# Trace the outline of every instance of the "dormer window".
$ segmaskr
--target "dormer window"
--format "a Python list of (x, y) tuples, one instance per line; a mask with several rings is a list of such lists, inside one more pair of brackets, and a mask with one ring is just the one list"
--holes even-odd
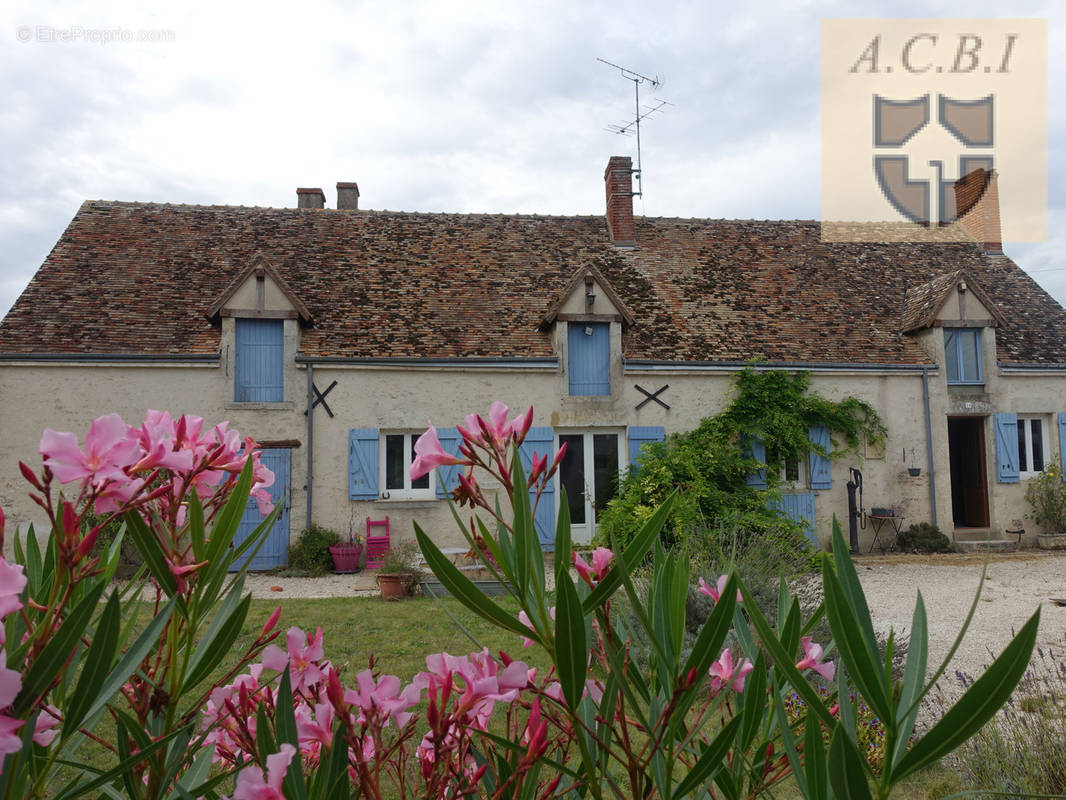
[(568, 358), (569, 392), (570, 396), (601, 396), (610, 394), (610, 324), (605, 322), (583, 322), (571, 321), (568, 325)]
[(944, 328), (945, 359), (948, 384), (965, 385), (984, 384), (981, 352), (981, 328)]

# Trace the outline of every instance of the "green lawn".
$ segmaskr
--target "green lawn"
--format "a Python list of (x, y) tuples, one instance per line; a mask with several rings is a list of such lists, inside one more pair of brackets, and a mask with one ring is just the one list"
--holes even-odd
[[(428, 598), (412, 598), (397, 602), (361, 597), (357, 598), (258, 600), (253, 601), (245, 627), (235, 649), (241, 649), (258, 634), (269, 615), (280, 605), (282, 612), (278, 625), (281, 635), (276, 643), (284, 648), (284, 634), (292, 625), (311, 631), (320, 625), (323, 631), (325, 654), (336, 666), (346, 665), (351, 674), (365, 669), (372, 654), (381, 672), (396, 675), (406, 682), (425, 667), (426, 654), (446, 651), (453, 655), (464, 655), (479, 648), (464, 632), (464, 628), (493, 654), (502, 649), (513, 658), (525, 661), (532, 666), (546, 666), (546, 660), (536, 648), (523, 648), (519, 637), (491, 626), (450, 598), (439, 601)], [(501, 604), (517, 616), (517, 606), (500, 597)], [(452, 620), (448, 612), (457, 618), (462, 627)]]

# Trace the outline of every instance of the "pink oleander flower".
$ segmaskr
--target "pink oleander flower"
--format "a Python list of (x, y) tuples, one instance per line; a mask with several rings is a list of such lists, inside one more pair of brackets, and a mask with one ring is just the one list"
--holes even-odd
[[(716, 586), (709, 586), (701, 576), (698, 582), (698, 591), (712, 599), (715, 604), (720, 598), (728, 580), (728, 575), (724, 574), (717, 579)], [(742, 602), (742, 594), (738, 588), (736, 602)]]
[(410, 476), (413, 481), (420, 478), (439, 466), (465, 463), (459, 458), (445, 452), (439, 440), (436, 428), (430, 423), (428, 428), (418, 439), (415, 444), (415, 456), (410, 469)]
[(589, 586), (593, 586), (603, 578), (614, 555), (608, 548), (598, 547), (593, 552), (591, 565), (585, 562), (577, 552), (573, 552), (572, 557), (573, 564), (580, 576)]
[(813, 642), (810, 636), (801, 638), (801, 643), (805, 656), (796, 663), (796, 668), (801, 671), (812, 669), (828, 681), (832, 681), (835, 675), (835, 664), (831, 661), (822, 663), (823, 649), (819, 644)]
[(267, 757), (267, 771), (265, 780), (261, 771), (256, 767), (247, 767), (238, 774), (233, 800), (284, 800), (282, 785), (286, 773), (296, 752), (296, 748), (292, 744), (285, 743), (280, 746), (280, 752)]
[(510, 408), (500, 401), (494, 401), (490, 407), (488, 420), (477, 414), (471, 414), (466, 417), (464, 423), (459, 429), (463, 438), (469, 441), (479, 441), (493, 448), (502, 448), (512, 440), (521, 443), (532, 424), (532, 406), (523, 414), (508, 422), (507, 418)]
[[(23, 606), (19, 598), (27, 583), (27, 578), (21, 565), (11, 564), (0, 556), (0, 620), (20, 610)], [(0, 644), (3, 644), (3, 626), (0, 624)]]
[(263, 652), (262, 665), (268, 669), (282, 671), (289, 665), (293, 692), (298, 692), (322, 681), (326, 676), (323, 660), (324, 659), (323, 634), (320, 626), (313, 637), (297, 627), (291, 627), (287, 633), (286, 638), (287, 653), (276, 645), (270, 644)]
[(727, 647), (722, 653), (719, 659), (711, 665), (708, 671), (711, 678), (711, 686), (712, 692), (718, 693), (728, 683), (737, 693), (743, 691), (747, 675), (751, 673), (754, 667), (751, 661), (745, 658), (740, 664), (734, 664), (731, 652)]
[(382, 676), (376, 683), (371, 670), (364, 670), (356, 676), (357, 689), (347, 689), (344, 694), (345, 702), (360, 710), (359, 723), (377, 724), (384, 725), (390, 717), (401, 729), (413, 715), (407, 710), (419, 703), (421, 696), (420, 688), (412, 683), (401, 689), (402, 683), (398, 677), (390, 675)]
[(512, 661), (501, 670), (499, 663), (490, 656), (487, 648), (466, 657), (457, 657), (441, 652), (426, 657), (427, 670), (416, 675), (412, 683), (420, 689), (427, 688), (433, 693), (450, 679), (460, 678), (463, 685), (463, 692), (458, 706), (466, 713), (468, 723), (481, 730), (485, 730), (496, 701), (510, 703), (516, 699), (520, 690), (529, 684), (531, 671), (523, 661)]
[[(6, 652), (0, 648), (0, 708), (6, 708), (11, 705), (21, 689), (21, 676), (17, 671), (6, 668)], [(20, 751), (22, 745), (21, 738), (17, 731), (23, 726), (24, 721), (0, 715), (0, 756)], [(2, 759), (0, 759), (0, 766), (2, 766)]]
[(124, 470), (140, 458), (140, 450), (135, 437), (130, 435), (130, 429), (117, 413), (96, 418), (91, 424), (85, 439), (85, 451), (79, 447), (77, 437), (72, 433), (57, 432), (47, 429), (43, 433), (39, 449), (46, 466), (50, 467), (57, 480), (64, 484), (79, 480), (90, 480), (94, 486), (101, 486), (106, 480), (123, 481), (130, 480)]
[[(533, 632), (535, 633), (535, 630), (529, 617), (525, 611), (520, 611), (518, 615), (519, 621)], [(534, 643), (534, 639), (527, 637), (522, 637), (522, 641), (523, 647), (531, 647)], [(552, 620), (555, 620), (556, 616), (556, 606), (549, 607), (549, 614)]]
[(37, 745), (45, 747), (49, 746), (59, 732), (57, 728), (60, 724), (59, 711), (54, 705), (48, 705), (41, 709), (36, 719), (34, 732), (32, 739)]

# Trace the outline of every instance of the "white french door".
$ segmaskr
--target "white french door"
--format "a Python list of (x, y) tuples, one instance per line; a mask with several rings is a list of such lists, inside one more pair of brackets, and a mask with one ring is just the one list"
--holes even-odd
[(620, 466), (623, 462), (622, 449), (624, 436), (620, 430), (592, 430), (557, 433), (557, 447), (566, 444), (567, 451), (559, 467), (558, 476), (559, 488), (565, 489), (571, 520), (571, 539), (576, 544), (588, 544), (594, 535), (598, 516), (614, 496), (617, 488)]

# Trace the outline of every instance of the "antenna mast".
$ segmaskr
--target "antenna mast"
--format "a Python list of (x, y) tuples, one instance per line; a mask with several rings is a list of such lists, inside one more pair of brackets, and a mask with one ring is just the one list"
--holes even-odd
[(642, 112), (640, 107), (639, 88), (641, 84), (648, 83), (654, 89), (659, 87), (664, 83), (658, 76), (652, 77), (646, 76), (601, 58), (596, 59), (602, 63), (619, 70), (622, 77), (633, 82), (635, 95), (635, 111), (633, 119), (622, 125), (608, 125), (607, 130), (615, 133), (624, 135), (634, 131), (636, 136), (637, 165), (634, 171), (637, 179), (637, 190), (633, 195), (642, 197), (641, 139), (640, 134), (640, 124), (642, 120), (659, 111), (665, 106), (674, 104), (656, 98), (658, 104), (653, 107), (648, 107)]

